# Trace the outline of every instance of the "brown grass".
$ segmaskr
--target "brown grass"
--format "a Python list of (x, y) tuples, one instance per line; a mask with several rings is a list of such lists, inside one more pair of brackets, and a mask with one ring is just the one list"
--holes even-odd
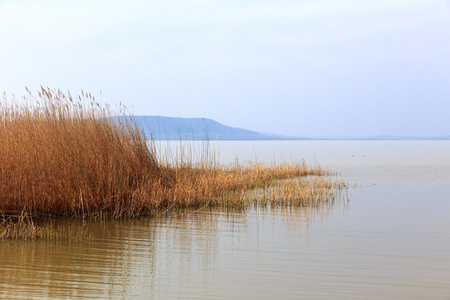
[(186, 207), (212, 205), (242, 207), (251, 203), (266, 204), (270, 203), (302, 205), (313, 205), (318, 202), (334, 201), (336, 197), (346, 185), (318, 166), (314, 168), (309, 168), (303, 163), (290, 163), (267, 165), (263, 163), (249, 163), (245, 165), (236, 164), (229, 166), (219, 166), (210, 168), (203, 165), (171, 168), (167, 167), (162, 169), (168, 173), (165, 178), (170, 178), (171, 185), (166, 191), (169, 202), (162, 206)]
[(39, 93), (39, 98), (35, 99), (30, 95), (19, 104), (10, 105), (4, 97), (0, 110), (0, 208), (4, 211), (26, 211), (33, 215), (51, 214), (55, 215), (90, 215), (102, 212), (115, 215), (119, 215), (128, 208), (132, 210), (136, 202), (142, 202), (142, 189), (148, 190), (149, 183), (160, 183), (160, 168), (154, 154), (147, 146), (142, 134), (131, 121), (126, 124), (113, 124), (104, 118), (111, 113), (105, 108), (101, 108), (89, 94), (73, 98), (70, 94), (66, 95), (61, 92), (42, 89)]
[(333, 179), (321, 167), (308, 168), (304, 162), (278, 165), (265, 165), (260, 163), (238, 164), (226, 166), (218, 165), (208, 148), (198, 163), (182, 158), (174, 162), (158, 159), (154, 142), (149, 146), (141, 129), (131, 119), (122, 123), (113, 122), (108, 119), (113, 114), (109, 109), (98, 104), (92, 95), (84, 93), (74, 98), (70, 93), (41, 88), (36, 97), (30, 92), (21, 99), (8, 99), (4, 93), (0, 108), (0, 211), (11, 213), (24, 212), (32, 216), (74, 216), (81, 217), (92, 216), (115, 217), (159, 214), (170, 209), (219, 205), (240, 207), (253, 202), (305, 205), (313, 205), (318, 202), (332, 201), (346, 185)]

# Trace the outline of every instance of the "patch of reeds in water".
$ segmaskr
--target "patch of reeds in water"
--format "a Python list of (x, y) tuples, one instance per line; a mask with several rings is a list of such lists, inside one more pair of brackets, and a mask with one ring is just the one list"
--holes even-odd
[[(0, 210), (9, 214), (24, 212), (26, 216), (93, 217), (130, 217), (158, 215), (172, 209), (209, 206), (243, 207), (250, 203), (273, 203), (297, 205), (315, 205), (320, 202), (333, 201), (347, 185), (333, 178), (318, 166), (311, 168), (302, 163), (267, 165), (260, 163), (236, 164), (225, 166), (219, 165), (208, 151), (203, 154), (201, 161), (197, 162), (182, 158), (175, 162), (158, 158), (154, 142), (148, 144), (141, 128), (130, 118), (123, 122), (111, 121), (112, 111), (96, 102), (94, 97), (85, 93), (75, 97), (68, 93), (42, 88), (35, 97), (31, 92), (21, 99), (10, 99), (4, 94), (0, 109)], [(4, 220), (3, 227), (12, 228), (13, 222)], [(15, 237), (6, 232), (2, 237)]]
[(23, 212), (19, 215), (2, 216), (2, 220), (0, 222), (0, 239), (25, 239), (23, 240), (31, 239), (35, 239), (44, 236), (44, 230), (42, 227), (35, 225), (33, 220), (28, 214)]

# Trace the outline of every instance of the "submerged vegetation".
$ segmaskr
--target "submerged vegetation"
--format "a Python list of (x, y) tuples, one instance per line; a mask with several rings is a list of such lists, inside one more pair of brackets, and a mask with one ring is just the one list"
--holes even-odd
[(20, 213), (22, 214), (16, 216), (14, 215), (6, 216), (2, 216), (2, 219), (0, 223), (0, 239), (19, 239), (38, 238), (42, 236), (44, 232), (43, 228), (36, 225), (35, 224), (30, 216), (25, 213)]
[(0, 238), (20, 238), (26, 235), (36, 237), (43, 235), (41, 230), (34, 225), (32, 218), (49, 217), (94, 217), (111, 218), (149, 216), (159, 215), (174, 209), (218, 206), (242, 208), (251, 203), (311, 206), (326, 203), (331, 204), (346, 189), (346, 185), (318, 166), (308, 167), (304, 162), (266, 165), (259, 163), (220, 165), (207, 146), (200, 160), (195, 161), (182, 155), (175, 159), (161, 158), (157, 152), (155, 143), (146, 141), (144, 134), (131, 117), (123, 122), (110, 121), (113, 115), (108, 106), (101, 106), (91, 94), (82, 92), (79, 96), (73, 96), (69, 93), (41, 88), (36, 97), (30, 92), (21, 99), (8, 99), (4, 93), (0, 109), (0, 210), (5, 216), (19, 215), (19, 218), (4, 217), (0, 227)]

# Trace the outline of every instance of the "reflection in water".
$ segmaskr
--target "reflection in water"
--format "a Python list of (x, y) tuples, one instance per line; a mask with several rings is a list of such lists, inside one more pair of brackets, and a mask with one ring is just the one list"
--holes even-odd
[[(22, 297), (27, 300), (32, 297), (53, 298), (66, 297), (70, 298), (81, 297), (89, 298), (95, 295), (103, 298), (111, 294), (119, 295), (129, 283), (129, 278), (126, 274), (139, 257), (146, 257), (151, 251), (150, 234), (147, 230), (147, 237), (137, 244), (142, 247), (142, 241), (146, 241), (145, 252), (135, 251), (135, 256), (130, 256), (129, 248), (133, 246), (133, 231), (126, 232), (121, 229), (120, 224), (108, 223), (92, 225), (93, 235), (97, 238), (91, 242), (66, 242), (62, 241), (48, 242), (32, 242), (6, 241), (2, 242), (1, 253), (2, 264), (1, 269), (2, 277), (0, 281), (1, 290), (6, 297)], [(150, 260), (141, 260), (145, 262)]]
[[(308, 231), (312, 220), (324, 222), (331, 208), (323, 207), (314, 208), (254, 206), (240, 212), (225, 212), (218, 209), (211, 209), (164, 218), (126, 221), (93, 221), (86, 223), (92, 235), (92, 239), (79, 242), (66, 241), (3, 241), (0, 253), (1, 264), (0, 269), (1, 277), (0, 281), (1, 297), (30, 298), (108, 298), (141, 296), (145, 295), (178, 297), (180, 292), (187, 293), (193, 287), (204, 287), (213, 286), (215, 281), (214, 274), (227, 262), (223, 260), (223, 254), (230, 254), (237, 249), (249, 251), (254, 247), (258, 248), (267, 235), (267, 230), (293, 235), (304, 234)], [(82, 227), (81, 223), (73, 221), (72, 227)], [(201, 293), (198, 289), (195, 293)]]

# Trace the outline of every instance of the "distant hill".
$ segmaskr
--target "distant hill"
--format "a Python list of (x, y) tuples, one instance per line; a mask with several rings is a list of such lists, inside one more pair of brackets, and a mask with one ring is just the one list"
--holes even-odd
[[(308, 139), (306, 138), (290, 137), (286, 136), (262, 133), (234, 127), (227, 126), (211, 119), (203, 118), (182, 118), (158, 116), (133, 116), (133, 118), (143, 129), (148, 140), (152, 135), (155, 140), (203, 140), (207, 138), (210, 140), (279, 140)], [(110, 118), (116, 121), (126, 118), (125, 116), (120, 116)]]
[[(144, 131), (147, 139), (151, 139), (152, 135), (155, 140), (204, 140), (206, 137), (209, 140), (450, 140), (450, 136), (436, 137), (393, 136), (385, 135), (366, 137), (353, 137), (339, 136), (315, 138), (286, 136), (268, 133), (264, 133), (238, 128), (227, 126), (211, 119), (203, 118), (185, 118), (157, 116), (133, 116), (133, 118)], [(119, 116), (115, 117), (111, 117), (112, 120), (119, 121), (129, 117), (126, 116)]]

